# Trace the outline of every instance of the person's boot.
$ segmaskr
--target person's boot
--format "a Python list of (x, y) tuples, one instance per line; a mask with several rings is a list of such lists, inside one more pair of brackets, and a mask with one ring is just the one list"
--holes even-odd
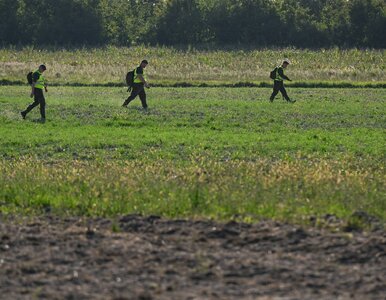
[(25, 119), (27, 114), (25, 111), (21, 111), (20, 113), (22, 117), (22, 119)]
[(286, 101), (290, 103), (295, 103), (296, 101), (297, 100), (289, 99)]
[(128, 105), (130, 101), (129, 102), (127, 98), (122, 105), (122, 107), (125, 107), (125, 109)]

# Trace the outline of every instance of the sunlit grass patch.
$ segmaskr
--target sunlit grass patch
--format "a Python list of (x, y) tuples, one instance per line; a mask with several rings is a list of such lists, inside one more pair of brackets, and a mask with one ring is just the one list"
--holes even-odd
[(350, 157), (343, 161), (331, 160), (321, 160), (313, 158), (291, 161), (262, 159), (252, 162), (240, 161), (218, 162), (203, 157), (193, 157), (186, 162), (144, 160), (124, 161), (57, 161), (49, 162), (30, 157), (22, 157), (17, 160), (0, 160), (0, 168), (2, 172), (0, 183), (2, 187), (0, 197), (5, 201), (1, 208), (3, 213), (26, 212), (40, 213), (47, 210), (53, 213), (68, 215), (111, 216), (130, 213), (157, 214), (169, 217), (203, 217), (219, 219), (240, 218), (272, 218), (280, 220), (300, 221), (305, 216), (314, 216), (332, 213), (345, 219), (356, 211), (363, 210), (375, 215), (382, 219), (386, 219), (384, 196), (386, 190), (384, 184), (386, 177), (382, 169), (371, 172), (362, 167), (356, 166)]

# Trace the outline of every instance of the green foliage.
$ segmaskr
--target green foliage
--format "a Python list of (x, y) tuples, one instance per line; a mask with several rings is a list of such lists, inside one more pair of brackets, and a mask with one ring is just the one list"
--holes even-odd
[(157, 21), (155, 25), (155, 34), (152, 40), (145, 38), (145, 41), (150, 41), (154, 43), (157, 43), (173, 45), (186, 45), (198, 43), (203, 43), (207, 41), (207, 38), (203, 35), (206, 23), (203, 23), (203, 19), (196, 0), (176, 0), (172, 1), (166, 1), (162, 9), (159, 13)]
[(370, 44), (376, 47), (380, 47), (385, 48), (386, 46), (385, 38), (380, 38), (380, 32), (385, 32), (386, 28), (386, 2), (382, 0), (354, 0), (349, 2), (349, 16), (350, 22), (349, 24), (350, 28), (351, 40), (357, 45), (364, 47)]
[(8, 8), (12, 14), (15, 8), (16, 14), (15, 26), (11, 29), (14, 36), (11, 41), (1, 38), (4, 42), (43, 45), (62, 45), (71, 44), (75, 45), (90, 44), (96, 44), (102, 42), (101, 37), (101, 26), (97, 11), (95, 7), (99, 0), (80, 0), (76, 1), (58, 0), (21, 0), (12, 2), (18, 3)]
[(256, 0), (114, 0), (0, 0), (0, 40), (5, 44), (75, 46), (109, 44), (120, 46), (127, 46), (139, 44), (166, 45), (245, 45), (257, 47), (276, 46), (319, 47), (363, 47), (386, 48), (386, 41), (378, 35), (386, 30), (386, 5), (384, 0), (274, 0), (270, 1)]

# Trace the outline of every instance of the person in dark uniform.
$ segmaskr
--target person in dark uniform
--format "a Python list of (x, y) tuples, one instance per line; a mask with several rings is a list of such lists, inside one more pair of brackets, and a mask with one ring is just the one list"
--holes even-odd
[(122, 106), (125, 107), (133, 100), (134, 100), (138, 95), (140, 99), (142, 104), (142, 107), (146, 110), (148, 107), (146, 100), (146, 98), (145, 87), (149, 89), (149, 85), (147, 81), (146, 77), (144, 73), (144, 70), (148, 64), (148, 60), (143, 60), (139, 66), (134, 71), (134, 79), (131, 93), (129, 97), (125, 100)]
[(273, 93), (272, 93), (270, 98), (270, 102), (274, 102), (273, 101), (275, 97), (278, 93), (280, 91), (282, 95), (286, 100), (288, 102), (293, 103), (297, 101), (295, 100), (291, 100), (288, 95), (284, 86), (284, 80), (292, 81), (285, 75), (284, 74), (284, 70), (289, 64), (289, 60), (283, 60), (281, 66), (276, 67), (276, 76), (274, 80)]
[(39, 105), (40, 105), (40, 111), (41, 117), (40, 122), (44, 123), (46, 119), (45, 110), (45, 98), (43, 92), (43, 88), (47, 93), (47, 87), (43, 73), (46, 69), (46, 65), (40, 65), (38, 69), (32, 75), (32, 84), (31, 86), (32, 88), (30, 96), (32, 98), (34, 98), (34, 102), (27, 107), (26, 110), (22, 111), (21, 114), (22, 118), (25, 119), (27, 114), (35, 107)]

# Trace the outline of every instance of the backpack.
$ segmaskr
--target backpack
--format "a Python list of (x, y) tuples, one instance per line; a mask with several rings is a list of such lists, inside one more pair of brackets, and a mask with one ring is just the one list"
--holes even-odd
[(276, 80), (276, 77), (277, 67), (275, 67), (270, 73), (269, 77), (274, 80), (275, 78)]
[(33, 83), (33, 72), (29, 72), (27, 75), (27, 80), (28, 84), (32, 85)]
[(134, 70), (130, 71), (126, 74), (126, 83), (128, 87), (128, 92), (131, 91), (134, 81)]

